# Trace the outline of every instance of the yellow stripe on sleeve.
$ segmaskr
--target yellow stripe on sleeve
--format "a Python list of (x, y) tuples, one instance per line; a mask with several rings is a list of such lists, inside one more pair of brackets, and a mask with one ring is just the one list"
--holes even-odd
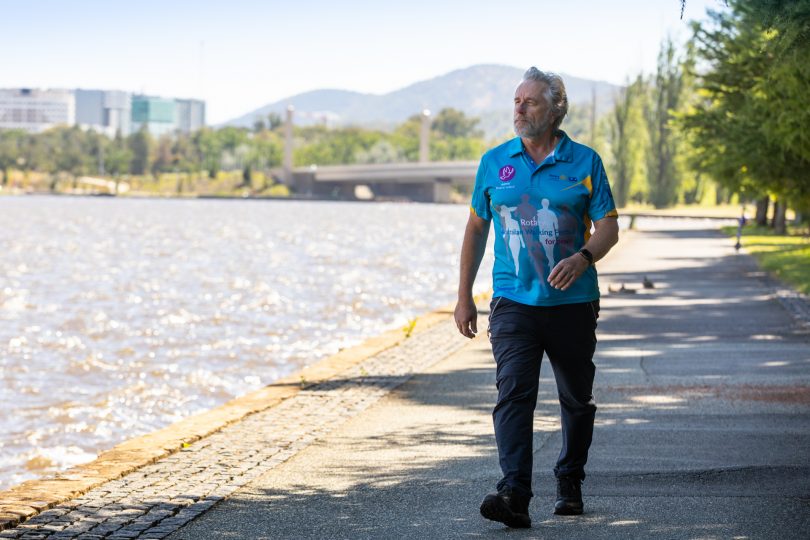
[(576, 187), (580, 185), (585, 186), (591, 196), (593, 191), (591, 176), (589, 175), (584, 179), (561, 190), (561, 191), (565, 191)]
[(582, 182), (584, 186), (588, 189), (589, 195), (592, 195), (593, 191), (591, 176), (589, 174)]

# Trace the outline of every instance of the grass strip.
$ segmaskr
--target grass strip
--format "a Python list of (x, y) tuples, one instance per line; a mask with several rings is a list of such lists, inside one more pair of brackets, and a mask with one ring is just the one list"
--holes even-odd
[[(782, 281), (790, 285), (803, 294), (810, 294), (810, 237), (805, 233), (800, 233), (798, 228), (789, 227), (787, 235), (777, 235), (770, 228), (759, 226), (747, 226), (743, 228), (741, 243), (744, 249), (755, 257), (761, 267)], [(730, 236), (736, 236), (737, 227), (723, 227), (723, 231)]]

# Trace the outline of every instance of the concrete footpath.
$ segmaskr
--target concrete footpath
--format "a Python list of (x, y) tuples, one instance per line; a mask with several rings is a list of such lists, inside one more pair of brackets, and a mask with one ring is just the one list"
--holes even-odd
[[(448, 319), (262, 411), (251, 415), (166, 457), (45, 511), (0, 534), (0, 538), (165, 538), (176, 539), (265, 538), (652, 538), (806, 538), (810, 537), (810, 345), (806, 302), (781, 294), (746, 255), (735, 255), (731, 240), (713, 231), (652, 231), (627, 234), (619, 248), (598, 266), (604, 294), (598, 332), (596, 398), (598, 409), (592, 451), (583, 488), (586, 513), (576, 518), (552, 515), (555, 485), (551, 470), (560, 447), (558, 405), (550, 366), (544, 361), (535, 432), (535, 496), (530, 507), (533, 529), (515, 531), (481, 518), (477, 506), (499, 477), (490, 412), (495, 399), (493, 359), (485, 336), (487, 305), (480, 305), (480, 337), (467, 343)], [(642, 288), (644, 277), (654, 282), (654, 288)]]

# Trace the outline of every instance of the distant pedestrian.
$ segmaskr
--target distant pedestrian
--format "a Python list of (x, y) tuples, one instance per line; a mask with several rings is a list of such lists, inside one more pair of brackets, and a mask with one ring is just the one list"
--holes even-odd
[[(583, 513), (581, 487), (592, 437), (596, 407), (592, 394), (595, 367), (592, 360), (596, 344), (595, 332), (599, 308), (599, 292), (594, 262), (603, 257), (618, 240), (617, 213), (601, 158), (591, 149), (573, 141), (559, 127), (569, 107), (562, 78), (532, 67), (525, 73), (514, 97), (514, 124), (517, 137), (485, 153), (480, 162), (462, 248), (458, 305), (454, 313), (459, 332), (472, 339), (477, 331), (477, 312), (471, 289), (482, 259), (493, 214), (503, 217), (495, 220), (495, 261), (493, 271), (493, 293), (488, 331), (496, 364), (497, 403), (492, 413), (502, 475), (495, 493), (485, 496), (480, 508), (482, 516), (515, 527), (530, 527), (528, 508), (532, 493), (533, 415), (536, 403), (542, 355), (548, 354), (558, 387), (562, 425), (562, 448), (554, 470), (558, 485), (554, 513), (568, 515)], [(511, 236), (521, 234), (519, 249)]]

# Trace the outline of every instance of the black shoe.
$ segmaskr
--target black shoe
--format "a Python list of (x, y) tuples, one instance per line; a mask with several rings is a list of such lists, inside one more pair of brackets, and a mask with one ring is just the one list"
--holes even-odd
[(581, 479), (570, 477), (559, 477), (557, 487), (557, 498), (554, 509), (554, 514), (561, 515), (579, 515), (583, 513), (583, 504), (581, 490)]
[(490, 494), (485, 497), (480, 506), (480, 512), (482, 516), (490, 520), (500, 522), (512, 528), (529, 528), (531, 525), (531, 520), (528, 514), (528, 506), (530, 497), (520, 495), (512, 492), (511, 488), (503, 488), (496, 494)]

